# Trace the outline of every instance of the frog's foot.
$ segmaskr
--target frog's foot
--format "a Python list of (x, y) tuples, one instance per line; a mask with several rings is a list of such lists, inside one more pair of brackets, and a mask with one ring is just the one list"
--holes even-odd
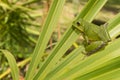
[(82, 51), (83, 57), (81, 60), (83, 60), (89, 56), (87, 54), (86, 56), (86, 51)]
[(88, 56), (86, 55), (84, 55), (81, 60), (85, 60)]

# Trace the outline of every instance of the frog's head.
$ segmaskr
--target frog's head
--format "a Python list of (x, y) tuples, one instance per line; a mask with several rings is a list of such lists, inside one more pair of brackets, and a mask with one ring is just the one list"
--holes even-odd
[(81, 18), (75, 21), (77, 25), (77, 26), (81, 26), (84, 20)]
[(80, 22), (76, 22), (77, 26), (80, 26), (82, 24)]

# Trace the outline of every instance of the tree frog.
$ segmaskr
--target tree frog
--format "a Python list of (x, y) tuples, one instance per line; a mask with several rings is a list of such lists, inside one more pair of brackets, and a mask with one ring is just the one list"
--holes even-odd
[(92, 23), (90, 23), (82, 19), (81, 19), (77, 21), (74, 21), (73, 23), (73, 27), (80, 31), (80, 32), (82, 35), (84, 39), (85, 54), (85, 55), (89, 55), (88, 56), (100, 50), (105, 47), (108, 43), (110, 40), (111, 42), (111, 39), (106, 26), (104, 25), (99, 26)]

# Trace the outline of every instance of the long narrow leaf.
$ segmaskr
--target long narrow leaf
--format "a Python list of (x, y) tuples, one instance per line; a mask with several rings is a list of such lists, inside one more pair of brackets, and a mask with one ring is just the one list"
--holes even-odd
[[(57, 47), (56, 45), (52, 52), (51, 54), (50, 52), (50, 56), (48, 58), (39, 70), (37, 75), (35, 76), (34, 80), (38, 80), (36, 79), (40, 80), (38, 79), (43, 79), (51, 69), (52, 68), (53, 68), (55, 64), (62, 56), (67, 49), (71, 46), (74, 41), (75, 43), (75, 39), (74, 38), (78, 37), (78, 33), (74, 32), (73, 33), (74, 29), (72, 28), (68, 31), (66, 32), (69, 34), (67, 34), (63, 37), (61, 42), (57, 44), (59, 45)], [(58, 53), (57, 55), (55, 54)]]
[(91, 79), (92, 80), (103, 80), (101, 79), (110, 80), (119, 80), (120, 78), (120, 68), (118, 69), (116, 69), (104, 74)]
[(118, 13), (114, 18), (109, 21), (108, 22), (108, 28), (111, 38), (113, 39), (120, 34), (120, 13)]
[[(96, 0), (95, 4), (92, 5), (94, 6), (92, 6), (87, 14), (88, 15), (85, 15), (84, 19), (89, 21), (90, 23), (92, 21), (97, 14), (105, 4), (108, 0)], [(92, 17), (91, 18), (91, 16), (92, 16)]]
[[(17, 65), (15, 59), (11, 53), (6, 50), (0, 50), (5, 56), (7, 59), (10, 66), (12, 76), (13, 80), (19, 80), (19, 73)], [(1, 76), (0, 78), (1, 80)]]
[[(109, 72), (113, 70), (115, 70), (119, 68), (120, 68), (120, 57), (118, 57), (116, 58), (111, 60), (103, 64), (105, 66), (100, 68), (99, 68), (90, 72), (88, 72), (88, 73), (74, 79), (75, 80), (80, 80), (78, 79), (84, 80), (88, 80), (95, 77), (103, 74)], [(101, 63), (101, 65), (102, 65), (102, 64)], [(107, 64), (107, 65), (106, 66), (106, 64)]]
[[(79, 36), (80, 32), (74, 29), (72, 25), (66, 32), (61, 40), (56, 46), (50, 54), (50, 55), (47, 59), (43, 65), (39, 70), (37, 75), (35, 76), (34, 80), (44, 79), (44, 78), (46, 75), (51, 69), (52, 68), (53, 68), (55, 64), (63, 55), (75, 41)], [(95, 9), (94, 11), (95, 6), (93, 9), (92, 11), (92, 9), (88, 10), (88, 12), (84, 15), (86, 15), (90, 17), (86, 18), (88, 17), (85, 18), (86, 19), (90, 22), (89, 19), (90, 21), (92, 17), (93, 20), (93, 18), (96, 14), (97, 13), (98, 13), (98, 9), (96, 13)], [(102, 9), (103, 4), (106, 4), (104, 2), (108, 0), (101, 0), (100, 1), (100, 4), (98, 4), (96, 3), (99, 3), (99, 0), (98, 0), (94, 2), (96, 5), (94, 5), (94, 6), (100, 5), (98, 7), (99, 11), (101, 7)], [(78, 16), (77, 18), (83, 18), (86, 16)], [(84, 9), (83, 12), (79, 13), (81, 14), (84, 13)], [(103, 3), (101, 3), (101, 1), (103, 1)], [(91, 0), (88, 1), (91, 2)], [(91, 15), (90, 16), (89, 15), (90, 13)], [(89, 11), (89, 14), (88, 13)]]
[(77, 20), (81, 18), (85, 17), (85, 16), (91, 8), (92, 7), (94, 7), (94, 5), (96, 1), (97, 0), (89, 0), (89, 1), (86, 5), (82, 10), (80, 14), (78, 15)]
[(119, 54), (120, 50), (120, 46), (119, 48), (120, 43), (120, 39), (117, 40), (107, 46), (106, 49), (100, 52), (96, 53), (96, 54), (91, 56), (87, 59), (82, 62), (78, 63), (80, 65), (78, 65), (72, 69), (69, 70), (64, 74), (56, 79), (56, 80), (59, 79), (57, 80), (67, 79), (68, 80), (74, 78), (78, 76), (81, 76), (85, 74), (95, 70), (103, 66), (107, 65), (107, 63), (106, 62), (111, 60), (115, 58), (120, 56), (120, 52)]
[[(84, 48), (82, 47), (80, 47), (76, 49), (71, 53), (69, 53), (71, 54), (66, 57), (68, 58), (64, 58), (66, 59), (62, 61), (64, 62), (61, 63), (55, 68), (46, 76), (45, 80), (48, 80), (55, 75), (56, 75), (56, 73), (60, 71), (61, 70), (62, 70), (67, 67), (68, 64), (74, 61), (74, 59), (76, 59), (80, 60), (81, 58), (79, 57), (82, 57), (81, 54), (82, 56), (81, 52), (82, 52)], [(80, 59), (77, 58), (78, 56), (79, 58)], [(76, 60), (76, 62), (77, 62), (77, 61)], [(69, 64), (69, 66), (70, 66), (70, 65)], [(60, 75), (60, 74), (59, 73), (59, 75)], [(54, 80), (54, 79), (53, 78), (53, 80)]]
[(60, 13), (61, 15), (62, 10), (65, 0), (54, 0), (51, 7), (50, 6), (50, 11), (49, 12), (46, 20), (43, 26), (43, 29), (40, 36), (38, 40), (38, 42), (33, 53), (32, 59), (28, 70), (26, 76), (26, 78), (24, 79), (28, 80), (32, 80), (33, 77), (35, 73), (35, 71), (40, 61), (40, 59), (42, 56), (45, 50), (45, 48), (53, 31), (56, 25), (59, 18)]
[[(31, 58), (28, 58), (18, 63), (17, 64), (18, 67), (23, 67), (25, 64), (29, 62)], [(7, 75), (11, 72), (11, 69), (9, 67), (6, 71), (1, 74), (0, 75), (0, 79), (1, 79)]]

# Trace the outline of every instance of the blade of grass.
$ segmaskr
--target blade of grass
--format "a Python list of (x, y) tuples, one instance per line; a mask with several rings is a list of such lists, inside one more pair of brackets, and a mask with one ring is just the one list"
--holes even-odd
[[(23, 66), (29, 62), (31, 58), (28, 58), (18, 63), (17, 64), (18, 67), (22, 67)], [(4, 73), (0, 74), (0, 79), (1, 79), (7, 75), (11, 72), (11, 69), (9, 67)]]
[(120, 31), (120, 24), (118, 24), (118, 25), (113, 28), (115, 29), (113, 29), (108, 33), (110, 33), (110, 37), (113, 39), (115, 39), (118, 35), (119, 37)]
[[(74, 38), (71, 38), (71, 37), (75, 36), (73, 37), (78, 37), (78, 34), (75, 32), (73, 32), (74, 30), (72, 27), (71, 30), (67, 31), (68, 34), (64, 36), (61, 42), (57, 44), (59, 44), (60, 45), (56, 46), (55, 47), (53, 50), (52, 54), (50, 53), (51, 54), (47, 59), (40, 69), (39, 69), (38, 73), (33, 80), (38, 80), (36, 79), (40, 80), (38, 79), (43, 79), (51, 69), (52, 68), (53, 68), (56, 62), (55, 60), (57, 60), (58, 61), (60, 56), (64, 55), (62, 54), (63, 55), (59, 54), (56, 55), (57, 51), (59, 53), (64, 53), (68, 47), (69, 47), (73, 44), (68, 44), (71, 43), (75, 42)], [(73, 34), (71, 34), (72, 31)], [(46, 67), (47, 65), (48, 69)], [(63, 47), (65, 48), (60, 48)], [(69, 39), (70, 37), (71, 39)], [(47, 70), (44, 70), (45, 69)]]
[(94, 5), (96, 1), (97, 0), (89, 0), (89, 1), (83, 9), (82, 8), (81, 15), (80, 13), (77, 17), (76, 16), (77, 20), (84, 17), (88, 12), (91, 8), (93, 5), (94, 7)]
[(114, 18), (109, 21), (108, 22), (108, 28), (111, 38), (113, 39), (120, 34), (120, 13), (118, 13)]
[(31, 60), (30, 65), (25, 78), (27, 80), (32, 80), (33, 77), (35, 73), (35, 71), (40, 61), (40, 59), (42, 56), (45, 50), (45, 48), (53, 31), (55, 27), (56, 23), (57, 25), (58, 18), (60, 15), (62, 11), (62, 10), (65, 0), (54, 0), (51, 7), (50, 6), (50, 11), (49, 12), (46, 20), (43, 26), (43, 29), (39, 37), (38, 42), (33, 53), (32, 59)]
[(119, 54), (120, 48), (119, 47), (120, 43), (120, 39), (117, 40), (107, 46), (106, 45), (106, 49), (93, 55), (89, 57), (85, 60), (83, 62), (77, 63), (80, 65), (78, 65), (72, 69), (69, 70), (61, 76), (56, 79), (57, 80), (68, 79), (66, 80), (72, 79), (78, 76), (81, 76), (89, 72), (96, 70), (96, 69), (102, 67), (100, 66), (104, 66), (103, 63), (108, 64), (104, 62), (106, 62), (115, 58), (119, 56), (120, 56), (120, 52)]
[[(89, 80), (94, 77), (101, 75), (107, 72), (109, 72), (116, 69), (120, 68), (120, 62), (119, 64), (120, 60), (120, 57), (116, 57), (118, 58), (115, 58), (107, 62), (103, 64), (102, 67), (104, 64), (106, 65), (105, 66), (97, 69), (87, 73), (88, 74), (85, 74), (74, 79), (75, 80), (80, 80), (78, 79), (85, 80)], [(106, 64), (107, 63), (107, 66)]]
[(101, 79), (108, 80), (119, 80), (120, 78), (120, 74), (119, 76), (120, 72), (120, 68), (118, 69), (116, 69), (111, 71), (104, 74), (91, 79), (92, 80), (103, 80)]
[(108, 21), (108, 27), (109, 25), (108, 29), (109, 31), (113, 29), (114, 27), (115, 26), (120, 23), (120, 14), (119, 12), (116, 16)]
[[(39, 70), (34, 79), (35, 80), (43, 79), (46, 75), (51, 69), (52, 68), (53, 68), (55, 64), (62, 56), (69, 48), (75, 41), (79, 36), (80, 32), (73, 29), (73, 26), (69, 27), (69, 28), (66, 32), (61, 40), (56, 46), (50, 54), (46, 61), (45, 62)], [(88, 12), (87, 11), (86, 15), (90, 17), (87, 17), (85, 19), (89, 20), (95, 16), (95, 14), (93, 14), (99, 12), (98, 11), (97, 9), (97, 12), (96, 12), (94, 8), (93, 11), (91, 8), (90, 11), (91, 13), (89, 13), (90, 14), (92, 15), (89, 16), (89, 15), (87, 15), (89, 10), (87, 10)], [(100, 0), (100, 3), (101, 3), (101, 7), (100, 5), (100, 4), (99, 4), (96, 3), (99, 3), (99, 1), (99, 0), (96, 1), (92, 4), (96, 4), (96, 5), (92, 5), (94, 6), (99, 5), (98, 7), (99, 11), (101, 9), (99, 8), (103, 8), (102, 7), (105, 1), (106, 1), (108, 0)], [(77, 19), (79, 18), (83, 18), (82, 16), (78, 16)], [(79, 13), (81, 14), (85, 13), (83, 12)], [(103, 1), (103, 2), (102, 4), (101, 1)], [(90, 2), (91, 0), (88, 1)]]
[[(19, 80), (19, 73), (17, 65), (15, 59), (11, 53), (6, 50), (0, 50), (5, 56), (7, 59), (10, 66), (12, 76), (13, 80)], [(0, 79), (2, 78), (1, 76)]]
[[(79, 56), (79, 60), (80, 58), (81, 60), (80, 56), (82, 55), (81, 52), (82, 52), (84, 48), (83, 47), (79, 47), (77, 48), (66, 57), (65, 60), (64, 60), (55, 68), (50, 72), (49, 73), (45, 78), (45, 80), (49, 80), (52, 76), (56, 75), (56, 73), (60, 71), (61, 69), (65, 69), (63, 68), (65, 67), (70, 63), (74, 61), (74, 59), (77, 59), (75, 58)], [(54, 79), (53, 78), (53, 80), (54, 80)]]
[[(93, 7), (92, 5), (89, 11), (87, 14), (88, 15), (85, 15), (84, 19), (89, 21), (90, 22), (91, 22), (100, 10), (105, 4), (108, 0), (96, 0), (95, 4), (93, 4)], [(91, 18), (91, 16), (92, 16), (92, 17)]]

